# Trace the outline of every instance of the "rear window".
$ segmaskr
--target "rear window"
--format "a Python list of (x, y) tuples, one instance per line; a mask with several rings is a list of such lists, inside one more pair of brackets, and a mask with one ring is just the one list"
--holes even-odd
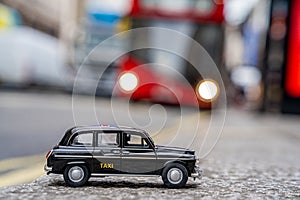
[(70, 145), (73, 146), (92, 146), (93, 144), (93, 135), (92, 131), (91, 133), (89, 132), (85, 132), (87, 133), (80, 133), (74, 136), (70, 142)]

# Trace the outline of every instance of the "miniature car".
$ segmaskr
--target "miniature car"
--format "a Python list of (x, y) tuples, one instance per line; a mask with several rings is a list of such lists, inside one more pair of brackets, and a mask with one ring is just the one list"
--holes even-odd
[(67, 185), (74, 187), (82, 186), (86, 183), (90, 177), (123, 176), (161, 176), (165, 185), (170, 188), (177, 188), (185, 186), (189, 177), (200, 178), (201, 172), (196, 164), (197, 160), (195, 155), (195, 151), (182, 148), (171, 147), (155, 145), (151, 137), (143, 130), (128, 127), (101, 125), (89, 126), (73, 127), (67, 131), (59, 143), (51, 150), (46, 155), (47, 162), (44, 168), (47, 173), (62, 174)]

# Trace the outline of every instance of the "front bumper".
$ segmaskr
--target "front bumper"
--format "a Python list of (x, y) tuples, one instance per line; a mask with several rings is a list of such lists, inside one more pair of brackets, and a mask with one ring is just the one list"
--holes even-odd
[(191, 177), (194, 178), (194, 181), (196, 178), (201, 179), (202, 177), (202, 172), (203, 174), (202, 170), (199, 170), (201, 169), (197, 166), (194, 167), (194, 171), (195, 172), (191, 173)]
[(47, 175), (51, 173), (52, 171), (52, 167), (48, 167), (47, 164), (44, 166), (44, 169), (47, 173)]

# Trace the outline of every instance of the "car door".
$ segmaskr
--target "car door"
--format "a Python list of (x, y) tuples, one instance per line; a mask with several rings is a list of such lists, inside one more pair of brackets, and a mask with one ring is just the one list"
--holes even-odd
[(59, 152), (54, 156), (66, 163), (86, 163), (90, 169), (91, 167), (92, 169), (92, 160), (93, 160), (92, 156), (94, 149), (94, 135), (92, 131), (82, 131), (74, 134), (70, 139), (66, 147), (62, 148), (61, 147), (61, 152)]
[(141, 132), (127, 131), (128, 132), (123, 132), (122, 137), (122, 155), (121, 153), (122, 159), (121, 164), (123, 173), (146, 174), (153, 174), (153, 173), (156, 169), (156, 154), (153, 147), (147, 137), (142, 133)]
[(110, 174), (120, 173), (121, 169), (121, 147), (120, 132), (116, 131), (97, 131), (96, 134), (96, 143), (93, 155), (93, 173)]

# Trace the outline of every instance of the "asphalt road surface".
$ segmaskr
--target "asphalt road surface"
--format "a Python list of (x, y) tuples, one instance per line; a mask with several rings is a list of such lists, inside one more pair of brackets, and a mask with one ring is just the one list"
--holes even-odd
[(75, 96), (73, 105), (71, 95), (63, 94), (57, 94), (34, 91), (21, 93), (0, 91), (0, 160), (15, 157), (32, 155), (46, 153), (60, 140), (67, 129), (76, 125), (113, 124), (137, 127), (143, 128), (153, 134), (157, 133), (162, 129), (176, 123), (178, 118), (184, 113), (192, 113), (196, 111), (188, 108), (183, 111), (175, 107), (163, 107), (159, 105), (155, 105), (139, 103), (135, 104), (129, 103), (125, 100), (114, 100), (98, 98), (93, 102), (94, 98), (86, 96)]
[[(43, 176), (30, 183), (0, 188), (0, 199), (18, 199), (29, 198), (50, 199), (54, 198), (59, 199), (71, 198), (76, 199), (189, 199), (268, 199), (282, 199), (287, 198), (300, 199), (300, 136), (299, 131), (300, 125), (298, 116), (278, 115), (263, 115), (230, 109), (227, 112), (225, 125), (218, 143), (209, 155), (201, 159), (201, 167), (204, 172), (201, 180), (189, 180), (187, 186), (181, 189), (168, 189), (163, 186), (160, 178), (114, 177), (91, 179), (87, 186), (79, 188), (71, 188), (66, 186), (61, 176), (57, 175)], [(169, 114), (170, 119), (165, 126), (155, 138), (156, 142), (166, 143), (169, 138), (174, 138), (176, 133), (183, 142), (190, 136), (177, 132), (172, 129), (178, 123), (178, 115), (176, 109), (170, 109)], [(186, 133), (194, 131), (194, 122), (199, 114), (190, 110), (182, 120), (182, 129)], [(62, 115), (63, 111), (56, 115), (57, 110), (53, 106), (48, 109), (56, 116), (62, 116), (66, 121), (61, 123), (61, 130), (66, 123), (73, 124), (72, 120), (68, 119), (69, 114)], [(200, 127), (204, 128), (210, 121), (210, 114), (202, 115)], [(164, 117), (159, 106), (152, 111), (155, 117)], [(47, 126), (47, 118), (39, 120), (42, 126)], [(196, 149), (198, 142), (193, 142), (190, 147)], [(60, 136), (61, 132), (54, 135), (53, 139)], [(179, 144), (179, 138), (172, 143)], [(1, 111), (1, 120), (5, 118)], [(28, 130), (33, 130), (32, 126), (28, 126)], [(1, 132), (1, 142), (4, 137)], [(155, 124), (160, 127), (158, 120)], [(156, 111), (161, 114), (155, 116)], [(43, 115), (49, 115), (46, 111)], [(69, 100), (65, 100), (67, 105)], [(146, 106), (142, 104), (138, 107)]]

